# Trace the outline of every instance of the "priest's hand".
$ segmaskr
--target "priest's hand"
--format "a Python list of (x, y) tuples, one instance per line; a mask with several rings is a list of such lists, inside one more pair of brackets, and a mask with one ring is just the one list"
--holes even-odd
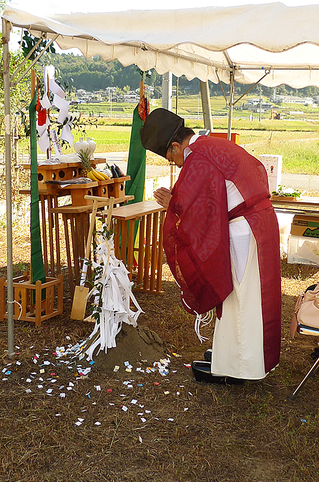
[(164, 207), (166, 209), (167, 209), (171, 198), (172, 197), (170, 189), (164, 188), (166, 187), (162, 187), (153, 192), (156, 202), (157, 200), (157, 203)]

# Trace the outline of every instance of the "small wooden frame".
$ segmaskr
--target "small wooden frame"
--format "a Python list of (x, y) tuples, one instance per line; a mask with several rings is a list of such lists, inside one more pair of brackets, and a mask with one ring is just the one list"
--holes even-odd
[[(63, 312), (63, 277), (61, 274), (56, 278), (47, 277), (45, 283), (38, 281), (34, 284), (30, 282), (29, 275), (26, 271), (23, 276), (18, 277), (13, 279), (14, 305), (14, 319), (26, 321), (34, 322), (35, 326), (39, 327), (43, 321), (62, 314)], [(6, 301), (6, 292), (7, 282), (5, 278), (0, 278), (0, 322), (7, 318)]]
[(114, 180), (112, 177), (111, 179), (107, 179), (103, 181), (98, 181), (98, 186), (94, 188), (93, 189), (93, 195), (99, 197), (107, 197), (107, 198), (111, 197), (110, 195), (111, 189), (111, 185), (114, 186)]
[(125, 195), (125, 182), (129, 180), (130, 180), (130, 176), (122, 176), (124, 177), (114, 178), (111, 180), (114, 182), (108, 185), (109, 193), (109, 197), (113, 197), (117, 198), (122, 197)]
[(93, 194), (93, 189), (97, 187), (98, 186), (98, 182), (96, 181), (92, 181), (92, 182), (80, 184), (76, 184), (68, 185), (67, 188), (70, 189), (71, 193), (72, 205), (75, 206), (81, 206), (93, 204), (93, 201), (83, 198), (87, 195), (92, 196)]

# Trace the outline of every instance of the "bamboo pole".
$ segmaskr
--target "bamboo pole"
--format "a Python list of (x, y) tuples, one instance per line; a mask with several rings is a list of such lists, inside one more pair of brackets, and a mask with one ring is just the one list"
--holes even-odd
[(4, 90), (5, 138), (5, 166), (6, 188), (6, 213), (7, 235), (7, 286), (8, 318), (8, 356), (11, 357), (14, 355), (14, 334), (13, 311), (13, 266), (12, 243), (12, 215), (11, 160), (11, 132), (10, 109), (10, 85), (11, 87), (9, 66), (10, 60), (9, 48), (10, 32), (10, 26), (9, 22), (2, 18), (2, 32), (3, 54), (3, 86)]

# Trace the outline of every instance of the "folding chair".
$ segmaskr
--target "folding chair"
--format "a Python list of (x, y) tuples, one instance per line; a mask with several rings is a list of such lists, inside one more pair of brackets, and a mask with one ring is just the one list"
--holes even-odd
[[(309, 378), (314, 375), (316, 371), (319, 366), (319, 357), (318, 357), (312, 366), (303, 379), (297, 387), (293, 392), (289, 398), (289, 400), (295, 400), (297, 394)], [(301, 334), (316, 336), (319, 336), (319, 329), (301, 324), (301, 323), (297, 322), (297, 332)], [(313, 290), (316, 286), (317, 285), (312, 285), (308, 287), (306, 291), (311, 290)]]

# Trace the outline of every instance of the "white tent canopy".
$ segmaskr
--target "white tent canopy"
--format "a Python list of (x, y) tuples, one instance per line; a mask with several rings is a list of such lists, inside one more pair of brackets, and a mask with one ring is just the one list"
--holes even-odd
[(196, 77), (204, 82), (210, 80), (215, 83), (221, 81), (231, 84), (231, 76), (235, 82), (247, 84), (255, 83), (267, 72), (261, 83), (270, 87), (276, 86), (284, 83), (296, 88), (312, 85), (319, 86), (319, 5), (292, 7), (288, 7), (281, 3), (250, 5), (223, 8), (215, 7), (173, 10), (151, 10), (85, 14), (81, 13), (45, 15), (40, 16), (27, 12), (27, 1), (25, 11), (10, 4), (5, 7), (3, 17), (13, 26), (28, 29), (35, 37), (40, 37), (44, 34), (49, 38), (53, 38), (57, 35), (56, 41), (61, 49), (78, 48), (86, 58), (98, 54), (106, 61), (117, 59), (125, 66), (135, 64), (143, 71), (154, 68), (160, 74), (170, 71), (178, 77), (184, 74), (190, 80)]

